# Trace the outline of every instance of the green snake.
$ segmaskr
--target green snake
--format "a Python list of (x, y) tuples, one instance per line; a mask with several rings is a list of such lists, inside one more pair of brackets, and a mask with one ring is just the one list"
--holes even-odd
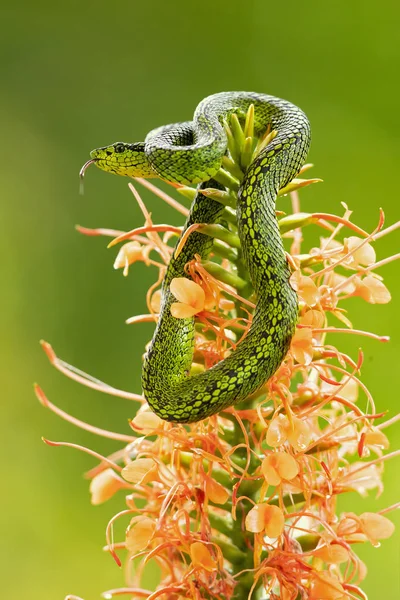
[(198, 232), (190, 234), (178, 256), (172, 255), (163, 283), (160, 314), (151, 344), (144, 359), (142, 374), (143, 393), (152, 410), (163, 420), (184, 423), (199, 421), (245, 399), (263, 386), (279, 367), (287, 352), (295, 330), (298, 314), (297, 296), (289, 282), (290, 273), (275, 213), (275, 203), (278, 191), (294, 178), (305, 161), (310, 143), (310, 127), (307, 117), (299, 108), (285, 100), (259, 93), (227, 92), (206, 97), (197, 107), (192, 121), (158, 128), (148, 134), (144, 143), (117, 143), (91, 151), (91, 160), (102, 170), (132, 177), (155, 177), (183, 184), (200, 183), (182, 234), (194, 223), (213, 224), (220, 220), (225, 206), (201, 193), (205, 186), (221, 188), (212, 178), (217, 174), (227, 150), (227, 135), (222, 123), (234, 113), (242, 119), (250, 105), (254, 105), (254, 125), (256, 134), (261, 135), (268, 126), (277, 131), (276, 137), (249, 165), (240, 186), (237, 203), (237, 224), (243, 255), (257, 298), (252, 324), (246, 336), (226, 358), (203, 372), (189, 376), (194, 350), (195, 318), (177, 319), (170, 314), (171, 304), (176, 301), (170, 289), (171, 279), (186, 276), (185, 265), (197, 254), (206, 259), (213, 247), (213, 238)]

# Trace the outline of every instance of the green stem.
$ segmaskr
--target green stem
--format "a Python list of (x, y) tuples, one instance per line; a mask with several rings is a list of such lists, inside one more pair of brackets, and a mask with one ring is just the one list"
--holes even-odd
[(223, 241), (230, 246), (237, 249), (241, 247), (240, 240), (236, 234), (231, 232), (227, 229), (221, 225), (217, 224), (212, 224), (208, 225), (206, 224), (202, 224), (197, 228), (197, 232), (205, 234), (210, 236), (216, 239)]
[(228, 271), (219, 265), (210, 261), (204, 261), (203, 266), (208, 273), (217, 279), (226, 284), (232, 286), (238, 290), (241, 290), (247, 287), (248, 282), (237, 275)]
[(226, 156), (224, 156), (222, 160), (222, 164), (223, 168), (229, 172), (234, 177), (240, 181), (242, 181), (244, 175), (243, 172), (236, 162), (235, 162), (230, 158)]
[(238, 260), (238, 254), (237, 250), (229, 247), (220, 241), (215, 238), (213, 245), (213, 252), (219, 256), (225, 258), (234, 263)]
[(236, 205), (236, 196), (228, 191), (218, 190), (214, 188), (205, 188), (201, 193), (205, 196), (214, 200), (225, 206), (230, 208), (235, 209)]
[(236, 192), (239, 190), (240, 185), (239, 180), (234, 177), (228, 172), (221, 168), (220, 168), (216, 175), (214, 176), (214, 180), (233, 191)]
[(240, 570), (247, 561), (247, 556), (245, 552), (243, 552), (233, 545), (220, 539), (220, 538), (216, 536), (212, 536), (211, 540), (218, 545), (221, 549), (225, 558), (233, 565), (240, 566)]
[(309, 534), (305, 534), (298, 537), (297, 540), (301, 545), (303, 552), (308, 552), (314, 550), (317, 546), (319, 542), (320, 538), (320, 536)]

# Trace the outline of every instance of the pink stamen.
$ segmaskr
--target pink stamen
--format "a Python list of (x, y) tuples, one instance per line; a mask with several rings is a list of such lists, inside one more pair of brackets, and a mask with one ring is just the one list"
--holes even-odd
[(354, 474), (358, 473), (370, 467), (371, 465), (378, 464), (395, 457), (400, 456), (400, 450), (397, 450), (373, 460), (366, 463), (356, 469), (350, 471), (344, 475), (340, 478), (337, 478), (342, 481), (349, 478), (353, 478)]
[(132, 324), (148, 322), (155, 322), (159, 316), (160, 315), (154, 314), (143, 314), (141, 315), (136, 315), (126, 319), (125, 323), (128, 324)]
[[(376, 340), (382, 342), (386, 342), (390, 341), (390, 336), (381, 336), (368, 332), (360, 330), (352, 329), (341, 328), (331, 327), (326, 327), (324, 328), (317, 328), (313, 329), (313, 333), (322, 333), (333, 332), (340, 333), (353, 334), (368, 337)], [(300, 324), (298, 327), (301, 328), (305, 328), (307, 327)]]
[(374, 240), (380, 239), (382, 237), (396, 230), (400, 227), (400, 221), (398, 221), (385, 229), (374, 235)]
[(123, 516), (129, 515), (135, 512), (134, 509), (128, 509), (121, 511), (115, 515), (111, 518), (107, 525), (106, 532), (106, 540), (109, 551), (111, 555), (116, 562), (118, 566), (122, 566), (122, 563), (118, 556), (114, 551), (113, 541), (111, 540), (113, 528), (113, 526), (116, 520)]
[[(151, 218), (151, 216), (139, 194), (133, 184), (129, 183), (128, 186), (135, 198), (145, 218), (146, 225), (153, 225)], [(162, 241), (160, 237), (157, 233), (147, 233), (148, 237), (153, 241), (155, 245), (159, 250), (164, 259), (164, 262), (167, 264), (169, 260), (169, 252), (165, 249), (165, 245)]]
[(341, 224), (351, 229), (355, 232), (364, 237), (368, 237), (369, 235), (368, 233), (347, 219), (340, 217), (336, 215), (325, 213), (313, 213), (312, 216), (314, 218), (323, 220), (330, 221)]
[(53, 447), (67, 447), (79, 450), (93, 457), (106, 464), (111, 468), (119, 472), (122, 472), (122, 467), (117, 464), (106, 457), (83, 446), (74, 443), (66, 442), (60, 442), (52, 441), (42, 437), (42, 441), (46, 444)]
[(377, 426), (379, 429), (383, 429), (392, 425), (400, 421), (400, 413), (390, 419), (381, 424)]
[(135, 181), (139, 182), (142, 185), (147, 189), (152, 192), (161, 199), (180, 213), (186, 217), (189, 213), (189, 210), (184, 206), (167, 194), (161, 190), (156, 186), (152, 184), (147, 180), (142, 178), (135, 178)]
[(400, 259), (400, 253), (398, 253), (380, 261), (368, 266), (364, 268), (363, 267), (363, 271), (369, 271), (374, 270), (392, 262)]
[(133, 597), (137, 596), (149, 599), (152, 594), (151, 590), (147, 590), (140, 588), (127, 587), (125, 588), (118, 588), (112, 589), (107, 591), (102, 594), (103, 598), (107, 600), (111, 600), (115, 596), (129, 595)]
[(44, 391), (35, 383), (34, 390), (36, 395), (41, 404), (46, 408), (48, 408), (53, 412), (63, 419), (76, 426), (91, 433), (114, 440), (129, 443), (131, 443), (135, 438), (131, 436), (116, 433), (93, 426), (70, 415), (50, 402), (44, 393)]
[(144, 399), (143, 396), (136, 394), (123, 391), (113, 387), (99, 380), (94, 378), (89, 375), (58, 358), (51, 345), (43, 340), (40, 343), (50, 362), (56, 369), (71, 379), (89, 388), (114, 396), (143, 403)]
[(391, 511), (396, 510), (400, 508), (400, 502), (398, 502), (394, 504), (378, 511), (378, 514), (384, 514)]
[[(382, 210), (380, 210), (380, 216), (378, 224), (376, 228), (373, 233), (367, 235), (367, 236), (359, 245), (354, 247), (353, 250), (345, 254), (330, 265), (319, 271), (310, 274), (310, 278), (319, 277), (323, 274), (333, 271), (336, 267), (349, 259), (356, 252), (365, 245), (371, 241), (373, 241), (376, 234), (378, 232), (382, 229), (384, 222), (384, 214)], [(332, 239), (336, 236), (332, 235), (330, 239)], [(346, 223), (348, 222), (345, 218)]]
[(112, 247), (120, 242), (125, 241), (138, 234), (144, 233), (163, 232), (170, 232), (179, 235), (182, 233), (182, 228), (168, 225), (161, 224), (159, 225), (152, 225), (140, 227), (134, 229), (119, 236), (114, 239), (109, 243), (108, 248)]

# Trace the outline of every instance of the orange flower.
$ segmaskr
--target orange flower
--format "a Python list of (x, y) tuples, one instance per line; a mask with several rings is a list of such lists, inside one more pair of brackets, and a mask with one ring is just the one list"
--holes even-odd
[(283, 445), (287, 440), (291, 444), (296, 451), (302, 451), (307, 447), (311, 439), (311, 430), (304, 421), (292, 416), (291, 417), (291, 421), (284, 415), (280, 414), (271, 421), (267, 432), (266, 439), (268, 445), (274, 448)]
[(339, 486), (349, 490), (357, 491), (362, 496), (367, 496), (367, 492), (378, 487), (378, 491), (382, 491), (382, 475), (381, 471), (376, 464), (370, 464), (356, 461), (348, 466), (341, 475), (337, 482)]
[(317, 287), (313, 279), (308, 276), (302, 275), (300, 271), (295, 271), (290, 278), (290, 283), (292, 287), (299, 295), (300, 299), (304, 301), (306, 305), (310, 306), (314, 306), (317, 302), (319, 298), (319, 292)]
[(355, 236), (351, 236), (344, 239), (344, 251), (351, 255), (345, 263), (355, 267), (361, 265), (368, 266), (376, 262), (376, 254), (374, 249), (370, 243), (366, 243), (361, 239)]
[(364, 441), (365, 446), (374, 447), (382, 449), (388, 449), (390, 445), (389, 441), (386, 435), (380, 430), (375, 427), (372, 427), (365, 432)]
[(325, 318), (324, 313), (318, 310), (310, 309), (300, 318), (300, 325), (307, 326), (313, 328), (320, 328), (324, 326)]
[(261, 470), (268, 484), (274, 486), (279, 485), (284, 480), (292, 480), (299, 474), (299, 467), (295, 459), (289, 454), (285, 452), (270, 453), (262, 462)]
[(143, 485), (149, 482), (155, 481), (158, 477), (158, 467), (155, 461), (151, 458), (138, 458), (130, 463), (122, 469), (122, 476), (131, 483), (139, 484)]
[(340, 582), (332, 576), (326, 573), (317, 573), (313, 579), (308, 598), (310, 600), (348, 600), (348, 596)]
[(129, 487), (110, 467), (101, 472), (93, 478), (90, 484), (91, 502), (94, 505), (98, 505), (110, 499), (115, 493), (121, 489)]
[(151, 434), (163, 426), (163, 422), (155, 413), (148, 411), (139, 412), (131, 422), (131, 427), (140, 433), (146, 435)]
[(370, 512), (366, 512), (359, 516), (363, 531), (371, 543), (375, 545), (377, 544), (378, 540), (389, 538), (393, 534), (395, 527), (391, 521), (382, 515)]
[(125, 544), (128, 551), (133, 555), (145, 549), (149, 544), (156, 530), (156, 522), (145, 516), (134, 517), (131, 522), (126, 534)]
[(361, 297), (367, 302), (371, 304), (386, 304), (392, 299), (389, 291), (379, 278), (373, 275), (368, 275), (362, 279), (358, 277), (355, 278), (353, 283), (355, 288), (352, 295)]
[(313, 356), (313, 342), (312, 333), (311, 329), (307, 328), (297, 328), (295, 334), (292, 339), (291, 346), (291, 352), (296, 361), (300, 364), (307, 365), (311, 363)]
[(229, 497), (229, 491), (220, 484), (211, 478), (207, 478), (205, 484), (205, 490), (206, 494), (210, 500), (216, 504), (222, 505), (226, 503)]
[(127, 276), (129, 272), (129, 266), (134, 263), (138, 261), (146, 260), (146, 255), (142, 246), (139, 242), (133, 241), (125, 244), (121, 247), (118, 253), (114, 263), (114, 269), (124, 268), (123, 275)]
[(216, 570), (218, 566), (217, 561), (213, 558), (211, 553), (207, 546), (200, 542), (193, 542), (190, 547), (190, 553), (192, 561), (193, 566), (198, 568), (203, 569), (208, 572), (212, 572)]
[(393, 523), (388, 519), (382, 515), (370, 512), (366, 512), (358, 516), (353, 513), (347, 513), (338, 524), (337, 531), (338, 535), (342, 536), (349, 541), (363, 541), (367, 539), (374, 545), (377, 545), (379, 540), (389, 538), (393, 533), (395, 528)]

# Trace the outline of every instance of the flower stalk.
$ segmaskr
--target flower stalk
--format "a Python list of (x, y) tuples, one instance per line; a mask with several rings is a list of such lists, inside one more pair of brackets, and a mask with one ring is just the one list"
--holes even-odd
[[(376, 270), (400, 255), (377, 260), (374, 243), (399, 227), (396, 223), (385, 229), (382, 211), (376, 229), (370, 234), (354, 224), (346, 204), (343, 215), (301, 212), (298, 190), (321, 180), (299, 178), (311, 165), (305, 165), (299, 174), (279, 195), (291, 195), (291, 213), (279, 215), (279, 226), (286, 245), (288, 261), (292, 269), (291, 284), (299, 296), (299, 322), (289, 352), (278, 371), (258, 392), (243, 402), (201, 422), (188, 425), (165, 423), (149, 410), (143, 396), (111, 387), (62, 361), (46, 341), (42, 345), (52, 365), (78, 383), (106, 393), (141, 403), (127, 433), (109, 432), (79, 421), (52, 404), (37, 385), (36, 393), (43, 406), (77, 426), (124, 445), (108, 457), (75, 445), (45, 440), (51, 446), (66, 445), (89, 453), (99, 462), (88, 474), (93, 504), (101, 504), (117, 493), (125, 499), (121, 512), (109, 521), (106, 549), (119, 564), (125, 563), (125, 586), (104, 593), (103, 598), (190, 599), (241, 600), (263, 598), (289, 600), (335, 600), (366, 598), (361, 586), (367, 569), (357, 555), (358, 544), (370, 543), (376, 546), (394, 532), (386, 513), (394, 506), (377, 513), (337, 513), (337, 498), (353, 490), (365, 497), (372, 489), (381, 492), (384, 462), (399, 453), (384, 454), (390, 445), (382, 429), (397, 422), (397, 416), (384, 422), (384, 414), (376, 413), (372, 397), (361, 379), (363, 356), (349, 357), (336, 346), (335, 332), (369, 337), (383, 343), (388, 337), (354, 329), (345, 308), (347, 298), (358, 297), (360, 302), (384, 304), (390, 301), (390, 294)], [(170, 308), (174, 318), (197, 317), (193, 373), (206, 369), (229, 355), (250, 328), (255, 299), (247, 268), (243, 262), (234, 209), (237, 192), (245, 169), (277, 133), (269, 130), (260, 140), (254, 136), (254, 113), (252, 107), (242, 122), (234, 115), (225, 124), (229, 153), (215, 179), (225, 190), (206, 189), (201, 192), (227, 207), (223, 225), (195, 224), (174, 249), (181, 227), (154, 224), (135, 186), (129, 185), (144, 214), (144, 225), (126, 232), (78, 227), (84, 235), (113, 237), (109, 247), (124, 242), (113, 265), (128, 276), (135, 262), (141, 261), (158, 272), (147, 296), (149, 314), (132, 317), (127, 321), (135, 324), (158, 319), (160, 304), (160, 285), (172, 253), (178, 253), (194, 230), (214, 238), (213, 253), (206, 262), (195, 256), (186, 266), (187, 278), (175, 278), (170, 287), (177, 301)], [(188, 207), (144, 179), (136, 180), (185, 216)], [(154, 562), (160, 574), (151, 591), (142, 586), (143, 567)], [(318, 228), (321, 233), (319, 246), (303, 251), (309, 228)], [(115, 521), (125, 521), (126, 538), (113, 542), (111, 534)], [(190, 187), (173, 185), (182, 198), (193, 199), (195, 191)]]

